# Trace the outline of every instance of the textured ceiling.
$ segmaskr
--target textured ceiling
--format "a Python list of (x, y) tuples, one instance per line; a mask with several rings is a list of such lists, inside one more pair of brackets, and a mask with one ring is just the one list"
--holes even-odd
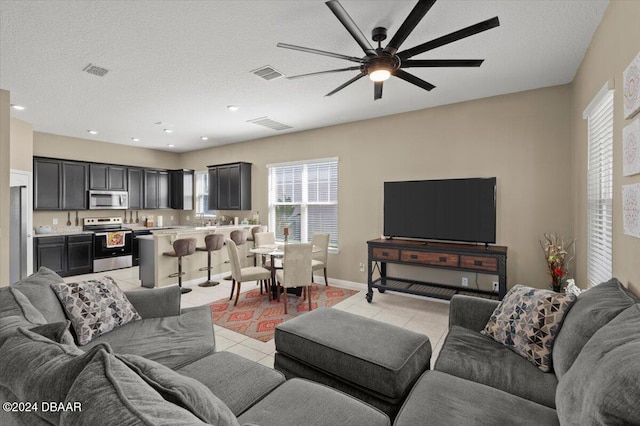
[[(597, 0), (545, 1), (467, 1), (439, 0), (402, 45), (405, 49), (498, 15), (502, 26), (417, 56), (412, 59), (486, 59), (480, 68), (413, 69), (409, 71), (437, 86), (430, 93), (394, 77), (385, 82), (383, 99), (373, 102), (373, 83), (365, 77), (330, 98), (324, 95), (356, 75), (357, 71), (292, 80), (282, 78), (266, 82), (249, 72), (268, 64), (287, 76), (354, 65), (348, 61), (277, 48), (278, 41), (360, 57), (365, 55), (322, 1), (264, 1), (54, 1), (0, 0), (0, 88), (11, 91), (12, 104), (24, 105), (28, 109), (11, 115), (31, 123), (36, 131), (180, 152), (470, 100), (571, 82), (608, 4)], [(342, 1), (344, 7), (368, 39), (375, 26), (389, 27), (389, 40), (413, 7), (416, 1)], [(293, 127), (279, 132), (246, 122), (265, 116)], [(90, 63), (110, 70), (103, 78), (81, 71)], [(165, 134), (157, 121), (173, 125), (173, 134)], [(236, 113), (226, 109), (229, 104), (241, 106)], [(100, 131), (95, 137), (87, 133), (88, 128)]]

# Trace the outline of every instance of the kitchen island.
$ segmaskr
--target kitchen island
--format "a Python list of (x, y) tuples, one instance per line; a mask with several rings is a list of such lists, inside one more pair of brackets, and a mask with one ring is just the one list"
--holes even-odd
[[(143, 287), (153, 288), (177, 284), (178, 277), (170, 278), (169, 275), (177, 273), (178, 268), (178, 260), (174, 257), (164, 256), (163, 253), (173, 251), (173, 242), (178, 239), (185, 238), (196, 238), (198, 247), (205, 247), (204, 239), (208, 234), (221, 233), (228, 239), (232, 231), (243, 230), (248, 237), (252, 225), (221, 225), (219, 226), (191, 227), (181, 227), (170, 229), (162, 229), (152, 230), (150, 235), (142, 235), (138, 237), (140, 246), (140, 254), (139, 277)], [(207, 266), (207, 251), (197, 251), (193, 254), (183, 258), (182, 266), (184, 274), (182, 278), (183, 285), (194, 285), (207, 280), (207, 270), (200, 271)], [(230, 269), (226, 247), (218, 251), (212, 253), (212, 276), (218, 274), (229, 273)], [(242, 266), (253, 266), (253, 261), (249, 249), (253, 247), (251, 240), (238, 247), (239, 255)]]

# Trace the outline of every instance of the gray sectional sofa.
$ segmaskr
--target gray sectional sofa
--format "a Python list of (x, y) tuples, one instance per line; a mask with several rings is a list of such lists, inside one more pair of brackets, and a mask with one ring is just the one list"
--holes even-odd
[[(378, 355), (362, 354), (351, 377), (340, 377), (345, 367), (333, 368), (330, 362), (338, 347), (355, 357), (362, 346), (351, 347), (344, 335), (332, 343), (331, 335), (340, 325), (310, 321), (317, 315), (330, 315), (328, 311), (305, 314), (306, 320), (287, 322), (280, 346), (290, 351), (282, 358), (287, 381), (282, 373), (227, 352), (216, 352), (211, 315), (208, 306), (181, 310), (178, 286), (126, 294), (142, 318), (112, 331), (79, 348), (75, 345), (59, 302), (49, 287), (50, 281), (61, 279), (48, 271), (44, 271), (11, 288), (0, 288), (0, 401), (5, 402), (57, 401), (68, 405), (45, 412), (0, 412), (0, 425), (94, 424), (341, 425), (390, 425), (390, 417), (362, 400), (372, 404), (393, 402), (394, 425), (553, 425), (640, 424), (640, 304), (615, 278), (580, 295), (566, 316), (552, 352), (554, 371), (547, 374), (503, 345), (480, 334), (498, 302), (473, 297), (455, 296), (450, 304), (450, 329), (433, 370), (427, 370), (431, 349), (427, 338), (385, 329), (393, 339), (414, 339), (413, 343), (381, 341)], [(394, 367), (401, 372), (414, 371), (415, 377), (402, 377), (397, 402), (389, 390), (396, 378), (366, 377), (370, 361), (378, 362), (377, 370), (389, 375)], [(290, 339), (313, 335), (315, 340), (305, 345), (317, 348), (318, 335), (325, 339), (318, 355), (300, 353)], [(365, 318), (352, 327), (376, 329), (382, 324)], [(306, 374), (321, 382), (330, 376), (330, 387), (304, 379)], [(297, 358), (304, 358), (318, 365), (298, 364)], [(73, 411), (74, 403), (81, 403), (82, 411)], [(388, 350), (390, 362), (381, 355)], [(415, 363), (408, 367), (402, 359)]]
[[(180, 290), (177, 286), (125, 293), (143, 319), (132, 322), (96, 338), (85, 346), (77, 347), (68, 331), (69, 324), (59, 301), (49, 286), (51, 282), (62, 282), (61, 278), (49, 270), (43, 269), (15, 286), (0, 288), (0, 401), (16, 404), (0, 412), (0, 425), (72, 424), (83, 425), (158, 424), (279, 425), (390, 425), (390, 420), (385, 414), (358, 400), (328, 387), (300, 379), (286, 381), (280, 372), (228, 352), (216, 352), (211, 312), (208, 306), (180, 310)], [(39, 411), (30, 410), (25, 404), (40, 402)], [(64, 404), (54, 409), (52, 402)], [(78, 402), (82, 410), (73, 410)]]

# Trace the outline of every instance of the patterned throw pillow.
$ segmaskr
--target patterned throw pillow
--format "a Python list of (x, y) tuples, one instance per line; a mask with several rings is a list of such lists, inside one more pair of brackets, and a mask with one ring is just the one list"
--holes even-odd
[(536, 289), (516, 284), (506, 295), (494, 311), (482, 333), (503, 344), (530, 361), (544, 372), (551, 372), (551, 356), (553, 344), (562, 324), (564, 317), (576, 299), (575, 295), (557, 293), (550, 290)]
[(122, 326), (133, 320), (142, 319), (126, 296), (111, 277), (106, 276), (101, 279), (84, 281), (72, 283), (55, 283), (50, 285), (61, 302), (76, 334), (79, 345), (85, 345), (95, 338), (118, 327)]

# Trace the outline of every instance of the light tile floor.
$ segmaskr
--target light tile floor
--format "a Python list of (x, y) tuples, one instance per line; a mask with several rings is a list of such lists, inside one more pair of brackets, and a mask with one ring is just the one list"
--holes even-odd
[[(427, 335), (431, 342), (433, 350), (431, 361), (433, 367), (448, 330), (449, 302), (389, 292), (382, 294), (376, 291), (371, 304), (365, 300), (366, 284), (351, 283), (338, 285), (361, 291), (333, 307), (335, 308), (384, 322)], [(218, 326), (214, 325), (217, 350), (232, 352), (273, 368), (275, 348), (274, 340), (262, 342)], [(195, 285), (188, 285), (193, 291), (182, 296), (181, 306), (185, 308), (208, 304), (230, 295), (231, 282), (220, 279), (220, 285), (206, 288)], [(141, 287), (138, 275), (138, 267), (129, 268), (79, 276), (67, 277), (64, 281), (71, 282), (101, 277), (106, 275), (112, 277), (124, 291), (148, 289)], [(246, 291), (253, 288), (253, 283), (243, 284), (242, 290)], [(316, 282), (324, 282), (316, 277)]]

